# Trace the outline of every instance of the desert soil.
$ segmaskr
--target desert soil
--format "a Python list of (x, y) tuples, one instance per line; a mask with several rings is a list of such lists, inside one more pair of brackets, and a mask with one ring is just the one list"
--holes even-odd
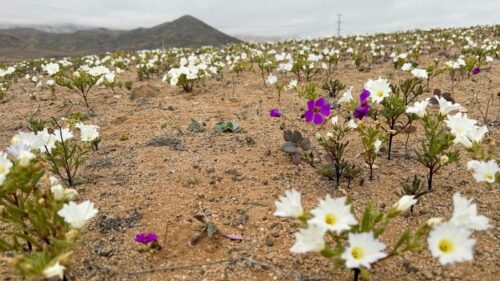
[[(94, 89), (89, 96), (94, 113), (85, 123), (99, 125), (102, 141), (100, 150), (96, 151), (80, 172), (81, 184), (76, 187), (80, 200), (92, 199), (100, 213), (89, 224), (75, 252), (74, 264), (68, 280), (353, 280), (349, 270), (334, 271), (328, 261), (315, 254), (296, 255), (289, 252), (298, 225), (295, 221), (273, 217), (274, 203), (285, 190), (296, 188), (301, 192), (306, 209), (313, 208), (319, 199), (328, 194), (338, 197), (346, 195), (333, 182), (320, 178), (310, 166), (296, 166), (280, 148), (282, 143), (281, 119), (272, 119), (267, 115), (270, 108), (276, 107), (313, 137), (316, 128), (299, 120), (307, 105), (293, 92), (283, 93), (279, 104), (273, 88), (265, 87), (259, 73), (245, 73), (230, 83), (233, 74), (225, 71), (223, 80), (209, 79), (196, 87), (194, 94), (188, 94), (155, 78), (149, 81), (135, 82), (132, 92), (123, 89), (114, 94), (104, 89)], [(426, 249), (419, 253), (411, 253), (375, 264), (371, 271), (373, 280), (497, 280), (500, 273), (500, 205), (499, 188), (477, 183), (465, 166), (469, 157), (463, 152), (459, 163), (448, 166), (435, 177), (434, 192), (421, 198), (413, 213), (396, 219), (380, 238), (390, 246), (405, 227), (414, 228), (431, 217), (450, 218), (452, 210), (452, 195), (455, 191), (476, 199), (479, 211), (491, 219), (492, 230), (474, 233), (476, 241), (474, 261), (450, 266), (441, 266)], [(393, 159), (388, 161), (384, 151), (377, 161), (374, 181), (367, 180), (368, 170), (359, 156), (360, 142), (353, 136), (348, 151), (348, 160), (362, 168), (364, 181), (356, 180), (345, 192), (353, 199), (356, 212), (360, 214), (368, 202), (385, 209), (397, 201), (401, 182), (415, 175), (425, 177), (425, 172), (416, 161), (414, 150), (422, 129), (417, 127), (417, 132), (410, 135), (409, 152), (404, 149), (405, 133), (395, 139)], [(51, 99), (49, 90), (39, 92), (23, 79), (14, 85), (7, 102), (0, 104), (0, 144), (4, 150), (17, 130), (26, 130), (27, 118), (34, 115), (44, 118), (66, 116), (73, 111), (87, 112), (83, 102), (78, 95), (57, 87), (57, 99)], [(496, 60), (491, 67), (472, 79), (460, 81), (455, 89), (454, 98), (469, 109), (468, 116), (482, 121), (478, 106), (483, 110), (490, 93), (495, 93), (494, 103), (489, 112), (490, 137), (499, 141), (500, 101), (496, 93), (500, 91), (500, 61)], [(408, 75), (395, 70), (390, 63), (373, 65), (370, 72), (362, 73), (342, 62), (333, 77), (354, 88), (355, 97), (367, 79), (389, 76), (394, 83)], [(223, 237), (203, 238), (193, 247), (188, 246), (188, 239), (203, 226), (192, 215), (202, 213), (217, 225), (220, 233), (242, 235), (243, 242), (232, 241)], [(141, 253), (134, 237), (138, 232), (158, 232), (162, 247), (160, 251)], [(219, 120), (231, 120), (243, 127), (239, 132), (218, 134), (213, 131), (213, 127)], [(449, 90), (450, 82), (446, 75), (431, 80), (431, 88)], [(204, 132), (192, 132), (186, 129), (192, 118), (207, 125)], [(15, 280), (3, 263), (0, 269), (0, 280)], [(136, 79), (132, 68), (120, 80)], [(479, 96), (479, 104), (470, 103), (474, 90)], [(29, 95), (34, 92), (38, 100), (32, 100)], [(314, 150), (321, 152), (314, 139)], [(324, 77), (316, 76), (313, 80), (322, 81)], [(346, 113), (333, 111), (343, 117)]]

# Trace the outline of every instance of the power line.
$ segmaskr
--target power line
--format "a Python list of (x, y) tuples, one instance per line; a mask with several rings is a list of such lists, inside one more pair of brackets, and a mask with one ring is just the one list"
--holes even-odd
[(101, 17), (112, 18), (122, 20), (131, 20), (128, 18), (115, 15), (102, 15), (104, 14), (99, 15), (94, 12), (90, 12), (82, 10), (77, 10), (60, 7), (51, 6), (43, 4), (33, 3), (16, 0), (0, 0), (0, 4), (3, 4), (9, 6), (15, 6), (26, 9), (34, 10), (41, 13), (53, 14), (57, 14), (69, 16), (75, 16), (97, 18)]

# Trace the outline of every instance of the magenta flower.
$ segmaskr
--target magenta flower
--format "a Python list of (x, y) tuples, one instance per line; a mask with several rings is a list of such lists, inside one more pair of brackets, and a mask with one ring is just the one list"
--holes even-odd
[(480, 73), (481, 71), (482, 70), (478, 67), (474, 67), (472, 71), (472, 74), (475, 75)]
[(274, 108), (272, 109), (271, 109), (269, 113), (270, 117), (277, 118), (281, 117), (281, 113), (278, 109)]
[(354, 112), (354, 117), (360, 120), (369, 115), (370, 106), (367, 101), (367, 99), (370, 95), (370, 92), (367, 90), (363, 90), (361, 94), (360, 95), (360, 103)]
[(310, 100), (307, 102), (308, 110), (305, 112), (304, 117), (307, 123), (308, 122), (313, 122), (314, 125), (320, 125), (324, 123), (325, 118), (329, 116), (330, 114), (330, 106), (327, 102), (324, 97), (321, 97), (317, 100)]
[(140, 233), (136, 235), (135, 240), (137, 242), (143, 244), (147, 244), (152, 243), (157, 241), (158, 237), (155, 233)]

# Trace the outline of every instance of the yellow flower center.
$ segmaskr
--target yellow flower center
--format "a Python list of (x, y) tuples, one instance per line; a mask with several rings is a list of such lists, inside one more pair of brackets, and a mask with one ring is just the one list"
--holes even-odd
[(329, 225), (335, 225), (337, 220), (336, 218), (333, 214), (329, 213), (325, 216), (325, 223)]
[(0, 166), (0, 174), (2, 174), (6, 171), (5, 170), (4, 166)]
[(442, 239), (444, 240), (441, 240), (438, 246), (440, 250), (444, 253), (448, 254), (452, 252), (454, 250), (454, 246), (452, 242), (447, 239)]
[(384, 96), (384, 92), (382, 90), (378, 90), (376, 94), (378, 97), (383, 97)]
[(354, 259), (359, 260), (364, 256), (364, 253), (362, 248), (358, 247), (354, 247), (351, 249), (351, 253)]
[[(493, 181), (494, 177), (495, 176), (491, 173), (486, 173), (484, 176), (484, 178), (488, 181)], [(0, 169), (0, 173), (1, 175), (1, 171)]]

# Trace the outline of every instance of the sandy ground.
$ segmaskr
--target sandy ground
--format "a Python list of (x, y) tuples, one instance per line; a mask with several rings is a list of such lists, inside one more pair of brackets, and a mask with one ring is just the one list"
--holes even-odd
[[(258, 73), (246, 73), (235, 79), (234, 92), (230, 74), (226, 70), (224, 80), (209, 79), (192, 94), (186, 94), (156, 78), (143, 82), (135, 82), (134, 87), (149, 84), (159, 88), (158, 95), (131, 99), (128, 90), (118, 90), (116, 97), (106, 89), (95, 89), (89, 96), (96, 115), (85, 122), (99, 125), (102, 137), (101, 149), (92, 153), (91, 158), (80, 172), (82, 183), (76, 187), (82, 200), (89, 199), (95, 203), (100, 213), (92, 220), (75, 251), (74, 264), (68, 280), (352, 280), (352, 271), (334, 271), (326, 260), (315, 254), (295, 255), (289, 252), (297, 226), (295, 221), (273, 217), (274, 201), (288, 189), (295, 188), (302, 192), (304, 205), (309, 209), (328, 193), (336, 197), (344, 195), (334, 188), (335, 183), (319, 177), (310, 166), (295, 166), (288, 155), (281, 151), (282, 133), (279, 128), (282, 120), (268, 118), (268, 109), (278, 106), (288, 118), (297, 119), (305, 111), (305, 102), (291, 92), (283, 93), (280, 105), (272, 88), (264, 86)], [(422, 222), (436, 216), (450, 218), (452, 210), (452, 194), (457, 191), (468, 197), (476, 198), (479, 212), (489, 217), (495, 228), (474, 234), (477, 241), (474, 261), (450, 266), (440, 266), (426, 249), (419, 253), (411, 253), (376, 264), (372, 269), (372, 280), (497, 280), (500, 273), (499, 189), (477, 183), (466, 169), (467, 156), (464, 152), (459, 163), (448, 166), (436, 176), (432, 194), (422, 197), (413, 214), (396, 219), (381, 238), (386, 244), (394, 243), (404, 227), (414, 228)], [(420, 127), (410, 138), (410, 154), (406, 157), (404, 149), (405, 134), (401, 134), (395, 139), (393, 160), (387, 160), (385, 153), (377, 160), (374, 181), (367, 181), (368, 172), (359, 156), (360, 142), (354, 138), (348, 150), (348, 160), (363, 168), (364, 185), (355, 180), (347, 192), (354, 200), (354, 206), (358, 215), (369, 201), (380, 207), (394, 205), (402, 181), (414, 175), (425, 176), (425, 170), (416, 162), (414, 150), (418, 136), (422, 131)], [(31, 100), (28, 94), (34, 91), (30, 83), (20, 82), (29, 92), (23, 93), (18, 84), (14, 85), (7, 102), (0, 104), (0, 142), (2, 149), (7, 147), (11, 137), (19, 130), (25, 130), (28, 118), (39, 108), (38, 117), (62, 117), (71, 112), (86, 110), (82, 100), (75, 94), (57, 87), (57, 100), (51, 100), (49, 91), (36, 92), (37, 101)], [(460, 81), (455, 90), (455, 99), (469, 109), (469, 117), (480, 119), (480, 114), (469, 101), (473, 91), (479, 93), (480, 106), (484, 106), (490, 92), (500, 92), (500, 63), (497, 59), (490, 70), (485, 70), (473, 80)], [(355, 96), (366, 80), (393, 75), (392, 82), (408, 75), (394, 70), (391, 63), (374, 65), (369, 73), (360, 73), (351, 65), (341, 62), (333, 77), (353, 87)], [(205, 213), (216, 225), (221, 233), (242, 235), (245, 241), (237, 242), (222, 238), (203, 238), (192, 248), (188, 246), (188, 240), (202, 225), (192, 217), (198, 213)], [(142, 231), (158, 232), (163, 249), (157, 252), (140, 253), (133, 236)], [(490, 111), (490, 137), (499, 141), (500, 102), (497, 96)], [(220, 134), (213, 133), (213, 126), (222, 119), (235, 121), (242, 126), (241, 132)], [(186, 130), (191, 118), (206, 123), (206, 131), (197, 133)], [(431, 81), (431, 88), (449, 89), (448, 77), (442, 75)], [(15, 280), (1, 265), (0, 280)], [(315, 127), (296, 120), (312, 137)], [(129, 71), (122, 80), (135, 79), (135, 72)]]

